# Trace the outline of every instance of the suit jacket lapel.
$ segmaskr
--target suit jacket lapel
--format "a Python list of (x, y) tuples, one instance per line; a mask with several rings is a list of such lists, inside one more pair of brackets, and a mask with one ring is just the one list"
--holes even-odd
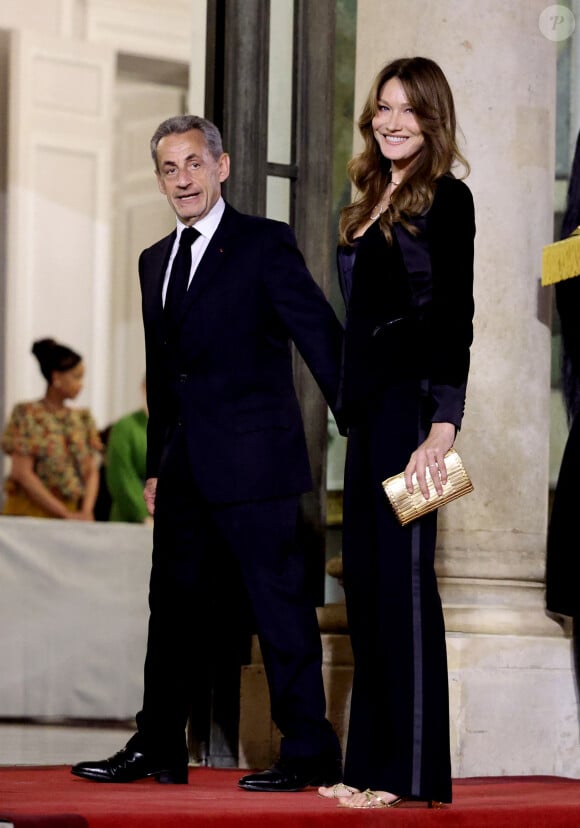
[(147, 300), (150, 308), (151, 315), (156, 318), (161, 318), (163, 314), (162, 288), (168, 261), (177, 231), (174, 231), (153, 248), (151, 258), (149, 265), (150, 279), (150, 289)]
[(226, 257), (233, 249), (236, 235), (239, 231), (236, 211), (227, 204), (226, 209), (218, 227), (211, 240), (200, 262), (191, 282), (182, 306), (181, 318), (200, 297), (212, 282)]

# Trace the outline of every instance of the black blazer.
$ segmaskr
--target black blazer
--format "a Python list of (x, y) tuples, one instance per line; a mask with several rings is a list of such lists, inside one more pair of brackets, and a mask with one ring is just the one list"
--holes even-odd
[(147, 477), (159, 477), (165, 442), (178, 421), (185, 429), (190, 467), (201, 492), (210, 502), (233, 502), (287, 496), (309, 490), (312, 485), (303, 424), (293, 380), (291, 339), (296, 345), (331, 407), (335, 405), (339, 380), (342, 333), (340, 322), (307, 268), (291, 229), (284, 223), (242, 214), (227, 204), (224, 215), (198, 267), (185, 300), (179, 330), (166, 330), (162, 307), (162, 284), (175, 232), (142, 252), (139, 263), (147, 365), (148, 429)]
[(386, 385), (414, 376), (424, 381), (429, 398), (431, 422), (452, 422), (460, 429), (463, 416), (473, 330), (473, 271), (475, 224), (473, 198), (466, 183), (446, 175), (438, 181), (433, 204), (426, 214), (413, 220), (419, 234), (413, 235), (400, 226), (395, 227), (393, 244), (387, 244), (378, 223), (373, 224), (352, 248), (340, 249), (341, 286), (347, 302), (344, 378), (341, 403), (345, 422), (355, 423), (359, 414)]

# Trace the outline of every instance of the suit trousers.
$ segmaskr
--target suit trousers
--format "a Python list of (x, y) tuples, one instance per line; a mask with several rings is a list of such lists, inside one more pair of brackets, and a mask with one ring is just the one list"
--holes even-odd
[(240, 646), (248, 629), (248, 604), (260, 644), (269, 686), (272, 718), (282, 733), (281, 758), (341, 754), (338, 740), (325, 716), (326, 703), (322, 678), (322, 648), (315, 607), (306, 588), (306, 556), (296, 545), (298, 496), (263, 501), (228, 504), (209, 504), (197, 487), (187, 460), (187, 447), (183, 426), (177, 426), (165, 450), (156, 493), (153, 553), (149, 598), (150, 614), (144, 676), (143, 709), (137, 714), (138, 735), (145, 749), (169, 758), (181, 755), (185, 744), (185, 726), (200, 667), (220, 654), (211, 652), (213, 618), (228, 625), (231, 636), (239, 636)]

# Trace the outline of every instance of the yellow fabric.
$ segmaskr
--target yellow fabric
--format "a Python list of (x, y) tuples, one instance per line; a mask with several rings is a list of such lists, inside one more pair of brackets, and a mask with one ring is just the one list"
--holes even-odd
[[(5, 486), (6, 496), (4, 505), (1, 513), (5, 515), (52, 518), (56, 517), (49, 513), (30, 499), (25, 491), (13, 481), (9, 480)], [(78, 511), (79, 504), (75, 501), (63, 501), (68, 509), (74, 512)]]
[(580, 228), (577, 228), (569, 237), (544, 247), (542, 257), (542, 274), (541, 283), (543, 287), (580, 275)]

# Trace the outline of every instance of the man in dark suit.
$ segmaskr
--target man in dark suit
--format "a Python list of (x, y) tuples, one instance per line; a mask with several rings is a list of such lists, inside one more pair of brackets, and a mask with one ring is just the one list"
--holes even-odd
[[(299, 496), (312, 487), (302, 419), (293, 383), (291, 341), (295, 343), (331, 407), (337, 399), (342, 327), (308, 270), (287, 224), (239, 213), (221, 198), (221, 185), (229, 176), (230, 163), (215, 125), (196, 116), (178, 116), (161, 123), (150, 142), (159, 187), (177, 216), (177, 230), (141, 253), (139, 264), (145, 334), (149, 420), (145, 498), (154, 520), (153, 557), (149, 599), (150, 615), (142, 710), (137, 715), (137, 732), (120, 752), (106, 760), (80, 763), (71, 768), (74, 775), (96, 780), (124, 782), (151, 776), (166, 784), (187, 782), (186, 719), (194, 681), (194, 659), (208, 632), (203, 611), (209, 597), (219, 595), (226, 566), (239, 572), (249, 599), (269, 685), (272, 718), (282, 733), (280, 758), (271, 769), (244, 776), (238, 784), (248, 790), (291, 791), (338, 782), (342, 778), (340, 744), (326, 716), (321, 667), (321, 644), (315, 608), (305, 586), (305, 553), (295, 544)], [(199, 234), (184, 245), (189, 286), (181, 301), (174, 302), (179, 239), (192, 226)]]

